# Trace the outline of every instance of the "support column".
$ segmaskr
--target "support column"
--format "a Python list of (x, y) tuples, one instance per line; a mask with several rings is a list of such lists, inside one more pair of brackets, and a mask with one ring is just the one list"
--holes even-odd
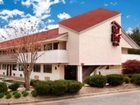
[(83, 77), (82, 66), (83, 65), (78, 65), (77, 68), (77, 78), (79, 82), (83, 82), (82, 75)]

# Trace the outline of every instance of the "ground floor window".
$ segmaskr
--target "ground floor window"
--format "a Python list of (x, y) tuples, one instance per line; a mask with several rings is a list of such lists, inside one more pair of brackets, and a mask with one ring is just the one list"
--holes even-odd
[(39, 64), (35, 64), (34, 67), (33, 71), (36, 72), (40, 72), (40, 65)]
[(19, 71), (23, 71), (24, 69), (23, 70), (23, 65), (21, 63), (19, 66)]
[(15, 64), (12, 65), (12, 70), (17, 70), (17, 65)]
[(44, 73), (52, 73), (52, 65), (50, 64), (45, 64), (44, 63), (43, 68)]
[(6, 66), (6, 64), (2, 64), (2, 69), (6, 69), (7, 64)]

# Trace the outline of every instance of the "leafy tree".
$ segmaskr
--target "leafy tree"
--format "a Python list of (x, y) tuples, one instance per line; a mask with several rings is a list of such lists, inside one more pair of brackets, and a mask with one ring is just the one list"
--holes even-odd
[(134, 29), (133, 30), (131, 34), (128, 35), (140, 46), (140, 28), (136, 28)]
[[(134, 29), (133, 30), (131, 34), (128, 35), (140, 46), (140, 28), (136, 28)], [(140, 50), (133, 49), (129, 49), (128, 52), (130, 54), (139, 54), (140, 56)]]
[[(5, 39), (9, 40), (12, 37), (14, 37), (10, 35), (13, 34), (15, 39), (11, 40), (8, 44), (13, 46), (12, 47), (5, 49), (5, 53), (8, 54), (10, 55), (8, 56), (12, 55), (16, 60), (18, 65), (21, 65), (21, 68), (23, 71), (25, 83), (24, 85), (27, 91), (28, 90), (30, 89), (30, 77), (31, 73), (33, 70), (34, 64), (35, 64), (37, 60), (42, 54), (38, 54), (39, 48), (40, 50), (41, 42), (38, 41), (39, 37), (39, 35), (37, 34), (39, 34), (36, 30), (36, 24), (34, 24), (30, 21), (27, 21), (27, 23), (25, 23), (22, 27), (17, 27), (13, 26), (9, 27), (3, 27), (3, 28), (5, 31), (7, 35), (7, 37)], [(27, 27), (27, 25), (25, 24), (31, 24), (31, 27)], [(36, 35), (29, 35), (33, 33), (36, 33)]]

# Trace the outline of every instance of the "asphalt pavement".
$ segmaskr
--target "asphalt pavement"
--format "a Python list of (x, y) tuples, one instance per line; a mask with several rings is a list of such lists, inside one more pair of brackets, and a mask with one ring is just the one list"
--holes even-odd
[(131, 92), (127, 92), (119, 93), (112, 94), (108, 94), (93, 96), (80, 97), (80, 98), (67, 99), (61, 100), (44, 102), (36, 103), (26, 104), (29, 105), (140, 105), (140, 91), (135, 91)]

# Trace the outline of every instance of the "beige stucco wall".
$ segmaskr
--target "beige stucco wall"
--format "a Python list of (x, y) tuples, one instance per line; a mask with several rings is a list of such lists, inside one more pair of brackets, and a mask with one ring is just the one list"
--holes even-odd
[(71, 65), (78, 65), (79, 63), (79, 36), (77, 32), (75, 32), (72, 30), (61, 25), (59, 27), (59, 33), (69, 32), (68, 33), (68, 39), (67, 44), (68, 58), (68, 64)]
[(121, 70), (122, 69), (122, 65), (113, 65), (108, 67), (110, 68), (108, 69), (114, 69)]
[[(125, 42), (127, 41), (123, 38), (121, 38), (120, 45), (124, 48), (132, 48), (128, 42)], [(124, 35), (123, 33), (122, 35)], [(131, 41), (131, 43), (132, 43), (132, 42)]]
[(116, 21), (120, 24), (121, 24), (121, 19), (119, 15), (99, 24), (84, 31), (80, 33), (79, 50), (79, 57), (80, 63), (84, 63), (86, 65), (120, 65), (121, 63), (121, 48), (120, 46), (116, 47), (112, 46), (111, 39), (111, 22), (115, 20)]

